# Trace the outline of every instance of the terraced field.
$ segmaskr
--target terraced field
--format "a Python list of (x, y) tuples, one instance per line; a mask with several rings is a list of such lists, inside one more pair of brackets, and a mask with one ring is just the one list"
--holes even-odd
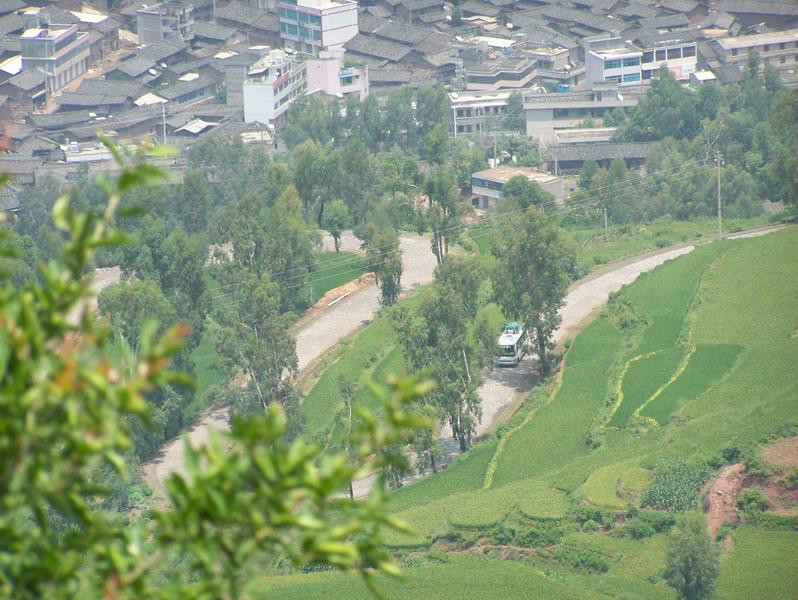
[[(640, 540), (604, 531), (613, 525), (602, 511), (578, 518), (579, 511), (603, 509), (618, 511), (637, 503), (655, 463), (670, 456), (696, 462), (718, 454), (725, 446), (754, 444), (798, 419), (795, 400), (798, 395), (798, 312), (794, 304), (798, 294), (798, 229), (792, 228), (757, 239), (713, 243), (662, 266), (621, 291), (611, 308), (576, 337), (566, 356), (559, 385), (533, 393), (533, 407), (525, 410), (526, 418), (503, 441), (487, 440), (439, 474), (409, 485), (395, 492), (394, 511), (416, 529), (415, 535), (388, 537), (389, 544), (418, 549), (409, 554), (408, 583), (385, 582), (389, 597), (464, 598), (504, 597), (601, 598), (675, 598), (661, 577), (668, 534), (658, 533)], [(734, 549), (722, 564), (718, 598), (781, 598), (798, 586), (798, 532), (772, 532), (748, 524), (734, 533)], [(489, 536), (502, 523), (526, 519), (552, 519), (568, 534), (553, 546), (515, 555), (485, 549), (489, 557), (445, 554), (430, 549), (471, 532), (472, 537)], [(366, 597), (365, 587), (355, 577), (324, 574), (268, 579), (262, 587), (265, 598)], [(599, 576), (559, 557), (586, 557), (606, 563), (607, 572)], [(632, 358), (650, 353), (659, 361), (628, 363)], [(629, 399), (625, 422), (611, 422)], [(622, 389), (620, 404), (615, 392)]]

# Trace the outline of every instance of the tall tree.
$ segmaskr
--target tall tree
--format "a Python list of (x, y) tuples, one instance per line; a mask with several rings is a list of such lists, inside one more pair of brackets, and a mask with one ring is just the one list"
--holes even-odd
[(425, 153), (427, 160), (431, 163), (438, 166), (442, 165), (446, 160), (448, 152), (448, 137), (443, 125), (439, 123), (432, 128), (426, 135), (424, 139)]
[(335, 200), (330, 205), (324, 218), (324, 228), (330, 235), (333, 239), (336, 253), (340, 251), (340, 239), (344, 230), (349, 224), (349, 213), (346, 204), (341, 200)]
[[(440, 419), (449, 423), (454, 437), (463, 452), (470, 446), (482, 413), (480, 398), (476, 391), (480, 382), (481, 346), (472, 342), (472, 331), (479, 304), (478, 299), (484, 273), (477, 259), (451, 256), (436, 268), (435, 281), (431, 293), (415, 311), (404, 308), (393, 313), (392, 321), (403, 347), (406, 360), (413, 371), (428, 370), (438, 385), (430, 395), (428, 406), (434, 406)], [(416, 440), (416, 449), (422, 453), (422, 463), (435, 468), (435, 446), (429, 439), (422, 437)]]
[(442, 263), (444, 258), (448, 253), (450, 245), (456, 241), (458, 237), (461, 213), (461, 209), (455, 179), (454, 172), (449, 167), (441, 167), (432, 171), (425, 179), (424, 189), (431, 202), (427, 212), (427, 218), (429, 226), (432, 231), (432, 252), (436, 257), (438, 265)]
[(138, 350), (140, 339), (139, 334), (146, 321), (153, 320), (159, 324), (161, 333), (176, 322), (176, 314), (173, 306), (166, 298), (156, 283), (150, 279), (140, 281), (122, 282), (106, 287), (101, 293), (98, 299), (100, 313), (109, 318), (111, 325), (134, 351)]
[(511, 178), (506, 182), (502, 188), (502, 196), (504, 200), (523, 210), (531, 206), (538, 206), (545, 210), (549, 210), (553, 209), (554, 197), (551, 193), (547, 192), (536, 182), (531, 181), (524, 176), (519, 175)]
[(401, 291), (401, 278), (403, 267), (399, 238), (396, 230), (391, 227), (384, 227), (375, 231), (368, 241), (367, 252), (367, 259), (381, 291), (381, 302), (383, 306), (391, 306), (397, 301)]
[(676, 590), (680, 598), (687, 600), (706, 600), (712, 597), (719, 568), (719, 555), (717, 549), (713, 547), (707, 528), (705, 517), (699, 514), (689, 513), (681, 516), (672, 533), (666, 556), (665, 578), (669, 585)]
[(207, 226), (209, 213), (211, 208), (212, 201), (208, 183), (204, 175), (199, 170), (188, 170), (185, 175), (183, 182), (175, 194), (177, 200), (176, 215), (185, 230), (191, 233), (205, 230)]
[(569, 281), (566, 270), (568, 261), (569, 250), (559, 229), (548, 221), (542, 210), (532, 207), (515, 218), (510, 219), (494, 233), (492, 253), (498, 259), (493, 274), (494, 290), (501, 290), (496, 299), (506, 316), (520, 321), (534, 342), (542, 372), (548, 372), (548, 352), (553, 346), (553, 335), (561, 320), (558, 312), (563, 304)]

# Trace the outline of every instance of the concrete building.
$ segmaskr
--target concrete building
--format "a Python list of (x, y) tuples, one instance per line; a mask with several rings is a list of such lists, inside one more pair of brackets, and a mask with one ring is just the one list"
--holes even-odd
[(527, 135), (537, 138), (545, 143), (552, 142), (556, 129), (576, 127), (587, 118), (598, 119), (614, 109), (634, 107), (645, 94), (645, 89), (618, 89), (614, 84), (597, 84), (592, 91), (585, 92), (535, 94), (527, 94), (524, 99)]
[(317, 56), (321, 49), (339, 48), (358, 34), (357, 0), (279, 0), (280, 35), (286, 47)]
[(497, 121), (507, 113), (509, 99), (513, 91), (472, 92), (453, 92), (449, 94), (455, 128), (455, 134), (468, 134), (485, 130), (496, 129)]
[(181, 0), (166, 0), (149, 6), (145, 5), (137, 10), (136, 15), (138, 42), (143, 45), (152, 44), (165, 40), (188, 41), (193, 39), (193, 27), (194, 21), (192, 5), (185, 3)]
[(362, 101), (369, 94), (369, 86), (368, 67), (358, 68), (345, 66), (344, 57), (344, 51), (340, 49), (320, 51), (318, 57), (306, 60), (307, 82), (307, 94), (320, 93), (337, 97), (342, 97), (354, 94)]
[(270, 124), (278, 128), (284, 125), (284, 115), (293, 100), (307, 92), (307, 74), (305, 62), (294, 57), (281, 50), (273, 50), (251, 66), (243, 83), (244, 123), (259, 122), (265, 124)]
[(503, 198), (502, 190), (505, 183), (514, 177), (521, 176), (540, 185), (546, 191), (551, 193), (558, 202), (563, 199), (564, 193), (562, 179), (549, 173), (529, 168), (503, 165), (494, 168), (480, 171), (472, 174), (472, 193), (475, 197), (472, 202), (475, 207), (485, 209), (492, 207)]
[(781, 69), (798, 67), (798, 29), (743, 36), (716, 39), (709, 42), (719, 61), (723, 64), (736, 64), (744, 66), (752, 52), (756, 52), (762, 61), (775, 67)]
[(664, 40), (651, 47), (641, 48), (623, 39), (617, 34), (606, 34), (583, 38), (586, 72), (586, 80), (589, 86), (601, 83), (615, 83), (621, 86), (636, 85), (648, 81), (655, 76), (660, 67), (664, 66), (679, 80), (689, 80), (692, 73), (696, 70), (698, 61), (695, 41), (684, 41), (675, 36), (673, 40)]
[(522, 89), (533, 85), (536, 74), (535, 68), (536, 64), (534, 60), (526, 59), (517, 60), (507, 59), (484, 64), (465, 67), (466, 89), (470, 91), (494, 91), (502, 89)]
[(39, 70), (46, 75), (46, 87), (51, 92), (57, 91), (84, 74), (88, 69), (90, 50), (88, 33), (78, 31), (77, 25), (40, 25), (38, 20), (30, 23), (31, 27), (25, 29), (20, 38), (21, 58), (22, 71)]

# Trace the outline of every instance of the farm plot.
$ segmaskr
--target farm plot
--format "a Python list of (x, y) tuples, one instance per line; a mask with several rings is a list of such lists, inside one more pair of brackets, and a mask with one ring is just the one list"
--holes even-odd
[(577, 337), (568, 353), (565, 363), (562, 384), (553, 400), (540, 408), (530, 421), (508, 438), (502, 454), (497, 457), (497, 465), (492, 486), (498, 487), (520, 479), (535, 477), (564, 465), (578, 456), (588, 452), (585, 438), (597, 413), (603, 405), (606, 392), (603, 382), (620, 347), (621, 335), (606, 319), (596, 320)]
[(565, 517), (567, 506), (567, 501), (564, 493), (536, 480), (523, 480), (498, 488), (452, 494), (429, 503), (396, 513), (395, 516), (407, 522), (414, 529), (414, 534), (410, 536), (399, 533), (390, 533), (385, 537), (388, 544), (396, 546), (412, 546), (429, 544), (435, 536), (443, 534), (451, 526), (468, 529), (485, 529), (493, 526), (502, 520), (513, 510), (517, 508), (527, 517), (539, 520), (558, 519)]
[(649, 471), (639, 466), (637, 458), (601, 467), (593, 472), (581, 488), (585, 498), (589, 503), (599, 507), (611, 510), (623, 510), (628, 504), (630, 500), (641, 493), (648, 484), (649, 476)]
[(728, 344), (700, 345), (692, 354), (684, 371), (658, 395), (649, 402), (640, 412), (641, 416), (655, 420), (661, 425), (665, 425), (669, 420), (672, 414), (685, 402), (699, 397), (726, 374), (734, 365), (737, 358), (742, 350), (740, 346)]
[(742, 526), (733, 533), (734, 546), (730, 556), (722, 562), (717, 589), (717, 598), (724, 600), (746, 600), (754, 598), (783, 599), (794, 598), (798, 587), (798, 533), (792, 532), (770, 531), (750, 526)]

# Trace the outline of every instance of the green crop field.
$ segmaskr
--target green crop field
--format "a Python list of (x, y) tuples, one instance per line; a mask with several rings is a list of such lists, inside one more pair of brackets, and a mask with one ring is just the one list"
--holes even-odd
[(718, 600), (781, 599), (795, 599), (798, 588), (798, 533), (792, 532), (769, 531), (744, 525), (733, 533), (734, 544), (730, 555), (722, 562), (720, 576), (718, 581), (717, 596)]
[(530, 422), (509, 438), (498, 461), (493, 483), (495, 487), (520, 479), (538, 476), (565, 464), (576, 455), (590, 451), (585, 443), (585, 436), (604, 401), (606, 388), (595, 383), (602, 381), (614, 360), (621, 341), (620, 333), (607, 321), (602, 319), (596, 321), (575, 339), (566, 359), (562, 385), (553, 401), (541, 407)]
[[(710, 244), (655, 269), (618, 293), (618, 302), (639, 317), (636, 325), (622, 330), (613, 312), (597, 319), (575, 338), (564, 362), (561, 385), (548, 393), (538, 389), (529, 418), (506, 439), (499, 454), (495, 437), (480, 444), (437, 475), (423, 479), (394, 492), (393, 514), (409, 521), (418, 533), (413, 537), (390, 534), (386, 540), (393, 545), (430, 547), (436, 536), (479, 529), (484, 536), (493, 524), (520, 512), (543, 517), (541, 506), (560, 516), (570, 532), (558, 545), (579, 558), (581, 552), (603, 557), (610, 569), (600, 576), (550, 559), (504, 560), (420, 550), (414, 555), (424, 566), (407, 568), (407, 584), (384, 580), (389, 597), (460, 598), (498, 597), (517, 598), (536, 597), (675, 598), (675, 594), (661, 578), (668, 535), (661, 533), (639, 540), (605, 531), (577, 532), (572, 510), (595, 506), (618, 510), (635, 503), (649, 483), (650, 469), (661, 459), (674, 458), (700, 462), (728, 446), (753, 444), (797, 421), (798, 311), (794, 310), (798, 292), (798, 229), (791, 228), (759, 238)], [(734, 548), (723, 560), (717, 598), (785, 598), (798, 587), (798, 534), (744, 526), (733, 532)], [(352, 576), (321, 574), (268, 578), (260, 589), (266, 598), (367, 597), (364, 585)], [(629, 368), (621, 384), (625, 398), (638, 397), (629, 413), (648, 400), (640, 415), (656, 421), (660, 426), (617, 428), (604, 426), (624, 363), (649, 351), (669, 360), (668, 364), (642, 363), (640, 374)], [(400, 364), (400, 358), (381, 343), (379, 356), (368, 364), (369, 373), (383, 373)], [(492, 458), (496, 467), (490, 489), (481, 489)], [(353, 362), (358, 373), (364, 371), (368, 352)]]
[(699, 346), (691, 356), (685, 370), (658, 396), (639, 413), (644, 417), (652, 418), (661, 425), (666, 424), (674, 412), (687, 400), (697, 398), (731, 370), (738, 356), (742, 350), (740, 346), (729, 344), (713, 344)]
[(315, 273), (311, 275), (312, 285), (308, 284), (302, 287), (297, 293), (296, 312), (301, 313), (320, 299), (329, 291), (356, 279), (368, 271), (368, 264), (364, 257), (350, 252), (324, 252), (316, 255), (315, 266)]

